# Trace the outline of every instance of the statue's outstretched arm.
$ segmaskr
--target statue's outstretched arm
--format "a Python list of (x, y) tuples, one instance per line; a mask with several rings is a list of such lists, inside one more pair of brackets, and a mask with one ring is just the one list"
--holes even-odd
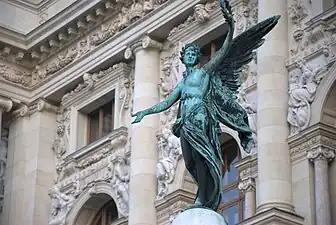
[(229, 25), (229, 30), (225, 40), (222, 46), (216, 53), (215, 57), (210, 60), (207, 64), (203, 66), (203, 68), (207, 73), (211, 74), (220, 64), (226, 56), (230, 49), (233, 37), (234, 32), (235, 22), (233, 18), (232, 10), (227, 0), (221, 0), (221, 6), (223, 15)]
[(137, 123), (141, 121), (143, 117), (147, 115), (159, 113), (166, 110), (172, 106), (173, 104), (179, 100), (181, 92), (181, 86), (179, 83), (165, 100), (155, 105), (154, 106), (139, 112), (132, 114), (132, 117), (136, 116), (136, 119), (131, 123)]

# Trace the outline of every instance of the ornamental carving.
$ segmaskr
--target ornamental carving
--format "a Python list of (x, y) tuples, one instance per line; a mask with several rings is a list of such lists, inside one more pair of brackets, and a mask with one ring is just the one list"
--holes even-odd
[(290, 72), (289, 91), (289, 99), (288, 104), (289, 106), (288, 111), (287, 120), (290, 125), (290, 134), (294, 134), (298, 133), (304, 129), (308, 127), (310, 121), (311, 113), (311, 104), (314, 100), (317, 88), (324, 75), (324, 70), (319, 66), (312, 67), (305, 60), (301, 59), (297, 59), (295, 62), (295, 66), (298, 71)]
[(247, 1), (245, 1), (240, 3), (235, 7), (234, 8), (234, 14), (235, 12), (234, 19), (236, 20), (236, 24), (235, 29), (236, 27), (235, 34), (236, 36), (240, 34), (250, 28), (258, 22), (258, 11), (257, 2)]
[(22, 86), (26, 86), (26, 87), (30, 85), (32, 81), (32, 74), (28, 72), (15, 69), (6, 65), (2, 64), (0, 64), (0, 77), (1, 77), (6, 80), (17, 84)]
[(72, 207), (74, 203), (75, 198), (71, 195), (67, 195), (61, 192), (58, 187), (54, 187), (49, 193), (50, 198), (51, 196), (52, 202), (52, 207), (48, 225), (65, 225), (66, 223), (66, 218)]
[(308, 14), (307, 10), (304, 5), (304, 2), (301, 0), (293, 0), (293, 4), (288, 7), (289, 16), (292, 21), (293, 24), (297, 26), (300, 26), (301, 21), (306, 17), (308, 16)]
[(128, 216), (129, 208), (129, 192), (130, 170), (130, 162), (128, 157), (122, 155), (117, 157), (117, 159), (115, 163), (114, 171), (114, 175), (111, 181), (112, 188), (113, 188), (115, 192), (117, 197), (116, 202), (117, 200), (118, 209), (120, 214), (125, 217)]
[(119, 92), (118, 96), (120, 104), (119, 115), (119, 124), (126, 125), (126, 120), (125, 116), (127, 115), (126, 112), (126, 111), (131, 109), (132, 99), (132, 94), (134, 79), (131, 72), (127, 72), (129, 73), (124, 74), (124, 76), (121, 76), (119, 82)]
[(256, 191), (256, 183), (254, 178), (250, 177), (245, 179), (244, 179), (239, 182), (238, 189), (244, 192), (244, 193), (254, 191), (252, 192)]
[(181, 76), (179, 70), (179, 50), (176, 46), (172, 55), (161, 59), (161, 69), (163, 73), (161, 73), (159, 86), (160, 88), (160, 93), (164, 99), (165, 98), (171, 93), (171, 92), (175, 87), (182, 77)]
[(63, 96), (61, 101), (64, 102), (68, 101), (70, 99), (80, 95), (80, 93), (84, 92), (85, 91), (89, 91), (93, 90), (95, 86), (99, 81), (108, 76), (112, 76), (115, 75), (114, 72), (120, 69), (124, 68), (128, 68), (127, 64), (123, 63), (118, 63), (107, 69), (92, 74), (88, 73), (85, 73), (82, 78), (83, 78), (83, 82), (79, 84), (76, 88)]
[[(26, 65), (26, 61), (22, 60), (24, 56), (28, 57), (29, 61), (35, 64), (28, 64), (27, 68), (34, 67), (30, 71), (6, 71), (10, 69), (0, 67), (0, 76), (7, 80), (23, 86), (31, 86), (42, 82), (47, 79), (52, 75), (64, 68), (70, 64), (86, 55), (106, 41), (130, 26), (150, 12), (154, 10), (168, 0), (134, 0), (133, 2), (129, 1), (117, 1), (116, 3), (106, 2), (104, 8), (106, 9), (99, 8), (95, 9), (95, 15), (88, 14), (82, 19), (76, 21), (75, 26), (72, 26), (61, 32), (47, 42), (38, 46), (32, 50), (25, 53), (19, 52), (13, 56), (10, 53), (10, 48), (0, 55), (0, 58), (10, 55), (11, 61)], [(102, 24), (94, 30), (91, 30), (94, 24), (98, 24), (98, 18), (111, 19)]]
[(307, 158), (311, 161), (314, 162), (318, 160), (332, 161), (335, 157), (335, 150), (327, 147), (321, 146), (319, 146), (309, 150), (307, 154)]
[(66, 153), (69, 147), (70, 127), (70, 110), (62, 107), (61, 106), (57, 113), (57, 135), (52, 148), (58, 160), (61, 160), (62, 156)]
[(218, 1), (214, 0), (210, 0), (204, 4), (198, 4), (194, 6), (194, 10), (192, 14), (182, 23), (172, 29), (169, 34), (169, 37), (188, 27), (191, 24), (195, 22), (202, 24), (210, 19), (210, 17), (209, 13), (213, 11), (216, 7), (218, 5)]
[(180, 140), (172, 133), (171, 129), (167, 128), (163, 128), (161, 132), (157, 136), (158, 138), (159, 160), (157, 164), (157, 170), (158, 188), (157, 199), (163, 198), (168, 192), (168, 185), (174, 181), (176, 168), (178, 163), (182, 156), (182, 150), (180, 144)]
[(252, 136), (254, 141), (254, 144), (253, 149), (257, 150), (257, 105), (255, 101), (253, 102), (249, 102), (247, 99), (246, 93), (244, 90), (240, 90), (239, 94), (238, 95), (238, 101), (241, 106), (246, 110), (248, 117), (250, 127), (252, 132)]
[(63, 161), (58, 166), (59, 179), (56, 181), (58, 189), (75, 199), (84, 191), (86, 191), (91, 195), (97, 194), (97, 184), (102, 183), (109, 184), (117, 197), (116, 201), (119, 213), (123, 216), (128, 216), (128, 206), (129, 190), (128, 192), (130, 163), (129, 160), (130, 154), (129, 147), (130, 143), (127, 144), (128, 136), (126, 128), (119, 128), (111, 133), (111, 135), (100, 143), (99, 147), (87, 146), (81, 149), (77, 150), (75, 154), (72, 154), (61, 160)]

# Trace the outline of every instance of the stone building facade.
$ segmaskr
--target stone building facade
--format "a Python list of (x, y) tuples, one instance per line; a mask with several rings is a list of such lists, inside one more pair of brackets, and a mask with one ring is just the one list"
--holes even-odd
[[(162, 114), (147, 116), (142, 123), (131, 125), (131, 112), (146, 108), (167, 97), (184, 70), (179, 58), (179, 51), (185, 43), (193, 42), (202, 46), (201, 64), (210, 59), (225, 37), (227, 27), (219, 9), (217, 0), (0, 0), (0, 225), (115, 225), (119, 224), (142, 225), (168, 225), (194, 198), (196, 187), (184, 167), (179, 140), (169, 131), (177, 111), (176, 105)], [(336, 223), (336, 167), (334, 162), (336, 146), (336, 10), (334, 0), (231, 0), (236, 20), (236, 36), (261, 20), (274, 15), (282, 15), (279, 25), (266, 37), (265, 44), (259, 49), (254, 59), (242, 72), (242, 85), (238, 100), (247, 110), (255, 141), (253, 155), (245, 155), (241, 148), (236, 132), (223, 126), (221, 139), (224, 158), (223, 196), (219, 212), (231, 224), (331, 225)]]

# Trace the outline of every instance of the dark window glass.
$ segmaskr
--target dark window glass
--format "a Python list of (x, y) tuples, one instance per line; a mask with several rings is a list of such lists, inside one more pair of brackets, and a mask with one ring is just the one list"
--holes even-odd
[(93, 142), (106, 135), (112, 132), (114, 124), (113, 125), (114, 119), (114, 101), (111, 101), (95, 110), (91, 113), (88, 116), (88, 143), (89, 143)]

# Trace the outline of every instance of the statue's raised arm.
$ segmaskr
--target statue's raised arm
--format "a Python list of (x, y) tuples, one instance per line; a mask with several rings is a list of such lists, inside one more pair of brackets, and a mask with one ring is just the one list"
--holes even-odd
[(229, 25), (229, 29), (226, 37), (224, 42), (222, 46), (216, 53), (215, 57), (211, 59), (208, 63), (203, 66), (203, 69), (209, 74), (211, 74), (215, 69), (227, 55), (231, 46), (232, 41), (234, 32), (235, 21), (234, 20), (231, 6), (227, 0), (220, 0), (220, 5), (223, 16), (228, 24)]
[(223, 86), (229, 89), (232, 93), (232, 97), (236, 100), (237, 91), (241, 84), (239, 78), (244, 65), (249, 63), (253, 58), (256, 49), (260, 47), (264, 42), (264, 36), (268, 34), (276, 25), (281, 16), (274, 16), (260, 22), (233, 39), (234, 25), (235, 24), (231, 8), (227, 0), (220, 0), (220, 3), (224, 18), (225, 18), (229, 25), (229, 30), (225, 40), (221, 48), (216, 53), (215, 57), (210, 60), (203, 68), (206, 72), (221, 79)]

